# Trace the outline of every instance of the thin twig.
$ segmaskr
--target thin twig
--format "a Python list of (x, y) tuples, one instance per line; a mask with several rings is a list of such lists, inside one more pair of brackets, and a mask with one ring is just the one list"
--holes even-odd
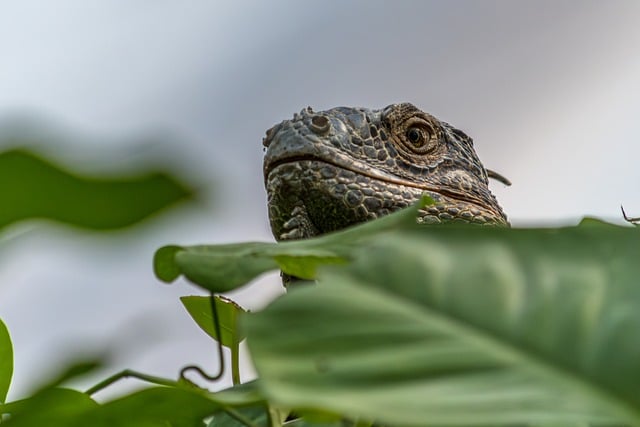
[(118, 381), (122, 379), (132, 377), (144, 381), (155, 384), (167, 386), (177, 386), (179, 382), (164, 378), (145, 374), (128, 369), (126, 369), (109, 377), (90, 388), (85, 391), (85, 394), (92, 395)]
[(640, 217), (638, 217), (632, 218), (628, 217), (622, 205), (621, 204), (621, 209), (623, 216), (624, 219), (628, 222), (634, 225), (640, 225)]

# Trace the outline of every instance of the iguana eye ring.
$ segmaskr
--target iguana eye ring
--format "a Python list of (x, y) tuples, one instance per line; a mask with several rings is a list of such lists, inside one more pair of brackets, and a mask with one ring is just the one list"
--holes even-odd
[(402, 144), (412, 152), (416, 154), (425, 154), (431, 151), (435, 146), (434, 141), (435, 133), (432, 127), (426, 123), (421, 121), (409, 123), (404, 134), (400, 136)]

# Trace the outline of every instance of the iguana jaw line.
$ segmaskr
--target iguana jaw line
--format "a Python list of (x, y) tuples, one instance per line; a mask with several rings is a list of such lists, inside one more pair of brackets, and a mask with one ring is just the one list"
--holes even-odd
[(265, 172), (267, 179), (279, 166), (296, 164), (301, 162), (308, 161), (323, 163), (342, 169), (351, 171), (357, 174), (381, 181), (394, 184), (418, 189), (422, 191), (439, 194), (449, 198), (474, 204), (482, 207), (485, 204), (480, 200), (467, 194), (464, 195), (456, 191), (448, 190), (410, 181), (389, 173), (373, 168), (369, 165), (363, 162), (349, 158), (338, 153), (334, 153), (334, 157), (330, 160), (309, 154), (292, 155), (269, 162), (265, 167)]

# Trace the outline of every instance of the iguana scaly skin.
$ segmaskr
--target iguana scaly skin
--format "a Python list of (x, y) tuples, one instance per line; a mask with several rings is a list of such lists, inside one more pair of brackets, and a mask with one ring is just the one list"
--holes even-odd
[(339, 107), (320, 112), (307, 108), (268, 130), (263, 141), (265, 147), (264, 174), (271, 228), (277, 241), (307, 238), (373, 219), (408, 206), (426, 193), (437, 202), (421, 210), (417, 221), (425, 223), (460, 221), (472, 223), (508, 225), (507, 218), (488, 187), (489, 175), (474, 150), (472, 139), (463, 132), (407, 103), (391, 105), (381, 110)]

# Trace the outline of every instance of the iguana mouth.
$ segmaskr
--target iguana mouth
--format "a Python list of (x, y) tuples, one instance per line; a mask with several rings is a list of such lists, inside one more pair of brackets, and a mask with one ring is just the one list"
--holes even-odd
[(334, 158), (328, 159), (309, 154), (294, 154), (265, 163), (265, 179), (268, 180), (270, 174), (276, 170), (279, 166), (304, 162), (314, 162), (323, 163), (341, 169), (347, 170), (366, 177), (391, 184), (414, 188), (426, 192), (439, 194), (448, 198), (468, 203), (474, 204), (483, 209), (484, 202), (481, 200), (469, 194), (463, 194), (457, 191), (440, 187), (439, 188), (414, 182), (380, 170), (373, 168), (365, 163), (347, 157), (338, 153), (334, 153)]

